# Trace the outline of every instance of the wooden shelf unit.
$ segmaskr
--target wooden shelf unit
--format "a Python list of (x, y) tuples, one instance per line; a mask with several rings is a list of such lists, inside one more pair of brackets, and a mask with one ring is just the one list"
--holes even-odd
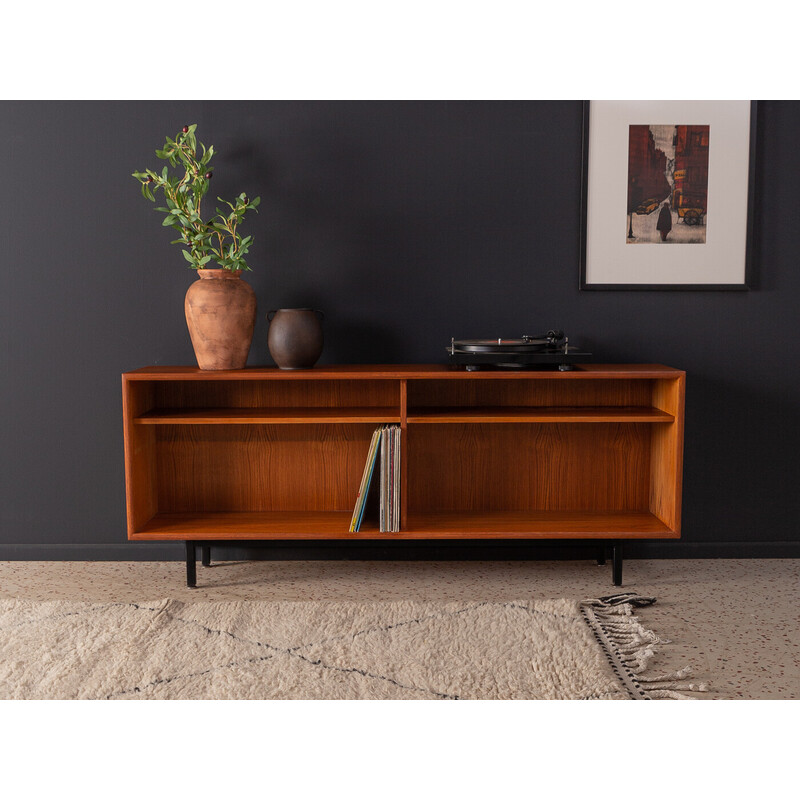
[[(123, 374), (123, 399), (128, 538), (132, 540), (182, 540), (193, 546), (204, 542), (308, 539), (585, 539), (679, 538), (680, 524), (685, 372), (660, 365), (584, 365), (571, 371), (465, 371), (437, 365), (329, 366), (290, 372), (269, 368), (206, 372), (190, 367), (148, 367)], [(349, 524), (372, 431), (381, 422), (401, 425), (401, 532), (380, 534), (376, 522), (366, 519), (359, 534), (349, 533)]]

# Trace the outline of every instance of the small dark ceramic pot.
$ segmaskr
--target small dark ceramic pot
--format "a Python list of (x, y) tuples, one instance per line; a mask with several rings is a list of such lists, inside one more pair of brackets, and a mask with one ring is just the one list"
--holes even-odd
[(284, 370), (305, 369), (313, 367), (323, 351), (323, 334), (321, 321), (325, 317), (321, 311), (305, 308), (298, 309), (282, 309), (270, 311), (266, 316), (269, 322), (268, 343), (269, 352), (279, 368)]

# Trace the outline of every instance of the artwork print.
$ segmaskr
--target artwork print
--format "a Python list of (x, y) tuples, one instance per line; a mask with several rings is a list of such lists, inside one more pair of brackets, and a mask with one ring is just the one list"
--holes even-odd
[(626, 225), (626, 243), (631, 244), (705, 244), (708, 223), (708, 195), (709, 125), (656, 125), (629, 125), (628, 172), (628, 191)]

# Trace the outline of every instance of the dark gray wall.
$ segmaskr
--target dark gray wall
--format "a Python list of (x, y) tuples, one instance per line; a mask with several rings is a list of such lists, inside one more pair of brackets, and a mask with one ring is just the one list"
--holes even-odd
[[(749, 292), (582, 292), (578, 291), (582, 111), (581, 102), (175, 102), (0, 102), (3, 191), (0, 195), (2, 282), (0, 558), (139, 558), (178, 555), (176, 545), (126, 543), (120, 387), (120, 372), (145, 365), (194, 363), (182, 310), (183, 296), (194, 276), (129, 173), (159, 163), (152, 152), (185, 123), (197, 122), (199, 138), (216, 149), (212, 195), (261, 194), (261, 212), (247, 227), (255, 238), (249, 279), (259, 298), (259, 318), (249, 364), (269, 364), (264, 315), (271, 307), (312, 306), (326, 311), (324, 363), (441, 361), (450, 336), (519, 335), (557, 326), (595, 353), (597, 362), (662, 362), (688, 371), (683, 541), (632, 546), (632, 553), (656, 555), (799, 555), (800, 401), (800, 270), (797, 259), (800, 103), (762, 102), (759, 113), (756, 227), (757, 288)], [(332, 552), (312, 544), (304, 553)]]

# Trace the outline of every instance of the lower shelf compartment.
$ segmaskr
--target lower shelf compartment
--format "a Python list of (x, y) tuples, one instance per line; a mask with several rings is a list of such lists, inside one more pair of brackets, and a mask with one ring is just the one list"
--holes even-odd
[(460, 512), (409, 512), (407, 528), (403, 533), (407, 538), (598, 538), (679, 538), (679, 533), (672, 530), (651, 512), (623, 511), (602, 512), (588, 511), (535, 511), (513, 512), (474, 513)]
[(129, 536), (133, 540), (224, 540), (270, 539), (281, 540), (372, 539), (590, 539), (679, 538), (679, 534), (649, 512), (623, 511), (604, 512), (556, 511), (506, 512), (496, 513), (438, 512), (410, 513), (405, 529), (397, 533), (380, 533), (376, 524), (365, 522), (358, 533), (348, 532), (352, 511), (273, 511), (269, 512), (190, 512), (157, 514), (140, 530)]
[(353, 511), (265, 511), (261, 512), (200, 512), (158, 513), (143, 528), (128, 538), (135, 539), (272, 539), (332, 539), (356, 537), (371, 538), (393, 535), (380, 533), (376, 524), (369, 528), (365, 522), (360, 533), (356, 534), (348, 532)]

